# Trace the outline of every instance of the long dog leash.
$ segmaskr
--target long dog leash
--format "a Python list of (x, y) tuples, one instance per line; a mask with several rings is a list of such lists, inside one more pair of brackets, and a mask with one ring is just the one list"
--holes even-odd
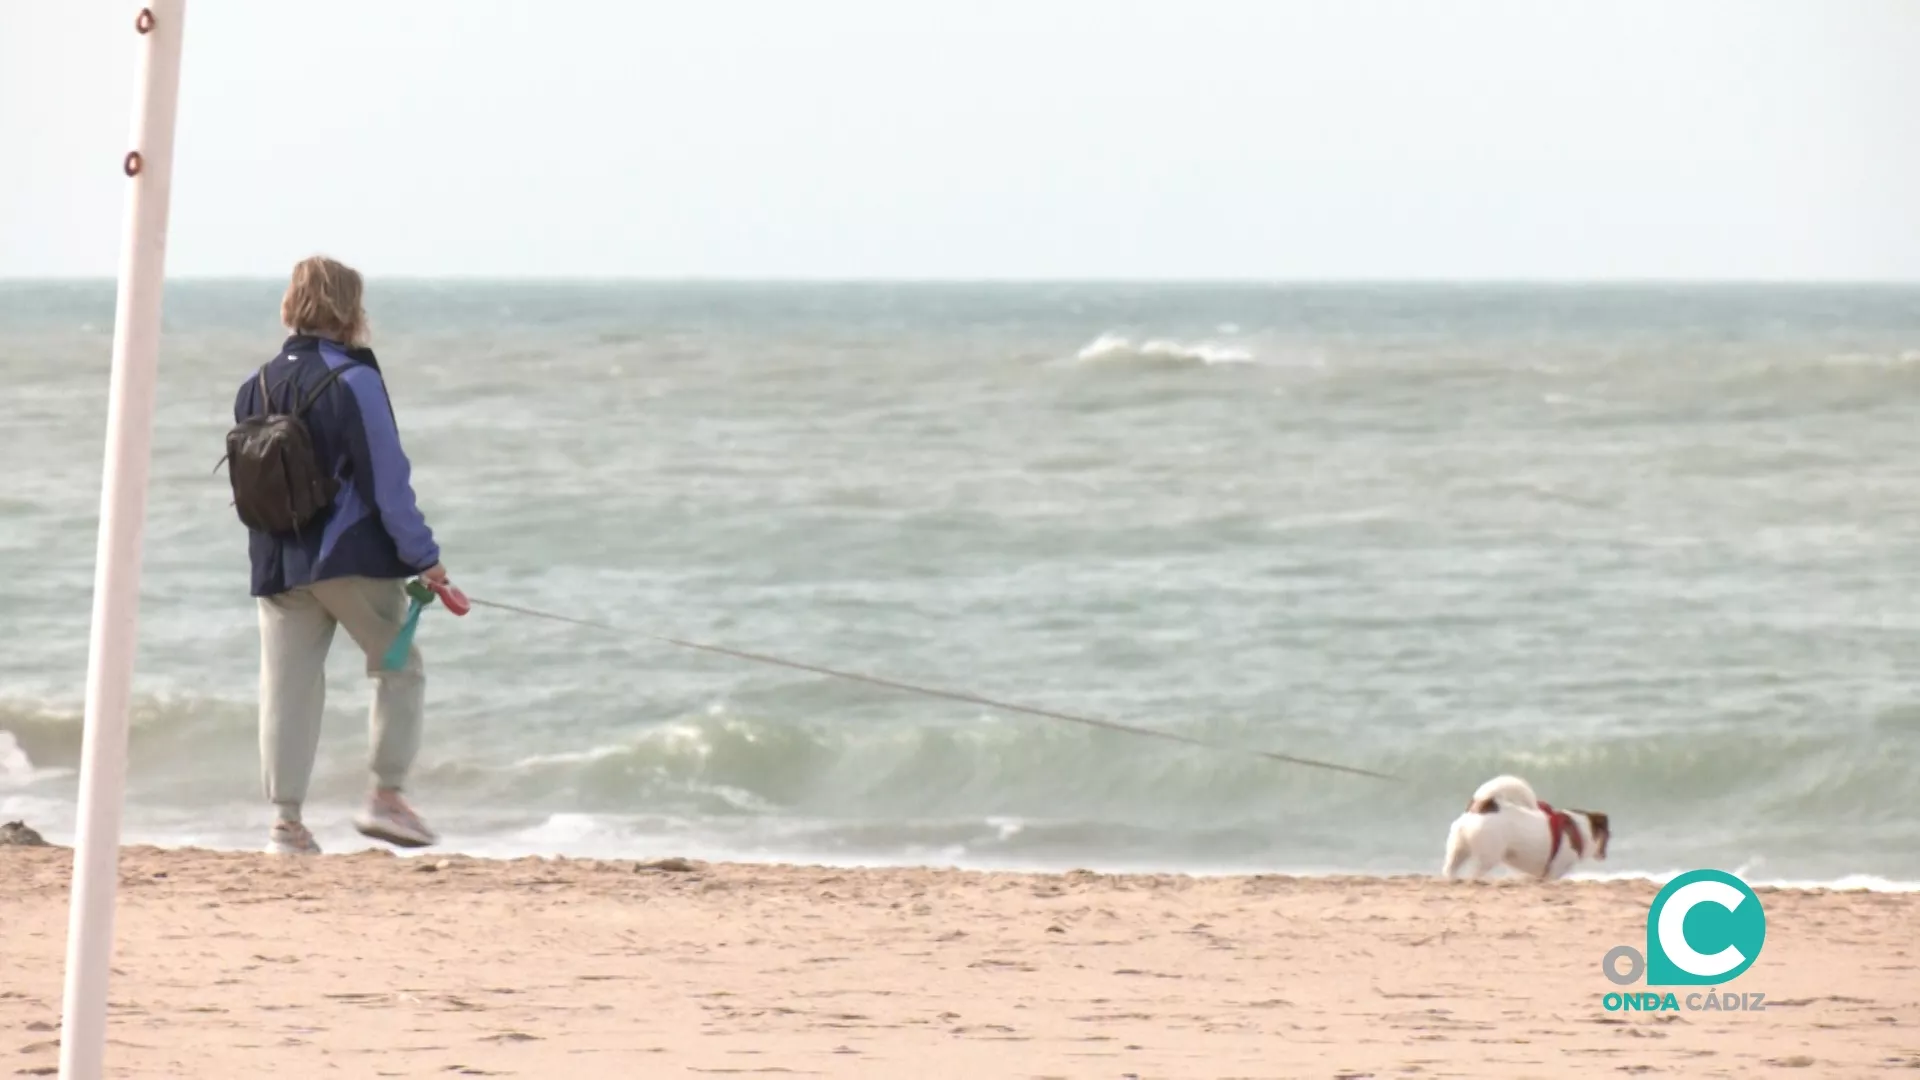
[(603, 622), (547, 612), (517, 605), (469, 597), (450, 584), (416, 581), (407, 585), (411, 603), (407, 620), (385, 657), (386, 668), (394, 671), (404, 665), (421, 612), (437, 597), (455, 616), (464, 616), (473, 607), (484, 607), (536, 619), (594, 629), (621, 636), (637, 638), (681, 648), (967, 704), (1089, 726), (1144, 737), (1155, 738), (1227, 753), (1247, 753), (1269, 760), (1392, 781), (1400, 778), (1376, 771), (1254, 748), (1235, 748), (1175, 733), (989, 698), (972, 693), (938, 689), (860, 673), (850, 672), (750, 651), (626, 629)]

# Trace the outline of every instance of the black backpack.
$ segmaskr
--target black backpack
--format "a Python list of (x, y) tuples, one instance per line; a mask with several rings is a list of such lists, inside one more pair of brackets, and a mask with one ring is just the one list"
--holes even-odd
[(291, 412), (275, 412), (263, 364), (258, 374), (261, 410), (232, 427), (226, 437), (228, 470), (238, 517), (248, 528), (278, 535), (298, 532), (330, 506), (340, 484), (318, 460), (309, 429), (301, 418), (338, 377), (355, 364), (344, 364), (329, 371)]

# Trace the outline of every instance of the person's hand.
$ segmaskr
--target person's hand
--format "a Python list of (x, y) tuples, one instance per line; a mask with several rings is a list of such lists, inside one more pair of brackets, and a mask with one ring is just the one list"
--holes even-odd
[(420, 578), (427, 582), (446, 586), (448, 582), (448, 574), (444, 565), (437, 563), (433, 567), (421, 573)]

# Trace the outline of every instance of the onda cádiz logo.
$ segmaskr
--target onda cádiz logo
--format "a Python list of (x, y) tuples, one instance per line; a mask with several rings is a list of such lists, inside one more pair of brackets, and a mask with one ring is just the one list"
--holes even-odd
[(1608, 992), (1601, 1001), (1607, 1011), (1679, 1011), (1684, 1003), (1686, 1011), (1764, 1011), (1765, 994), (1745, 992), (1725, 992), (1715, 989), (1743, 974), (1756, 961), (1766, 936), (1766, 916), (1757, 894), (1734, 874), (1703, 868), (1682, 874), (1669, 881), (1654, 898), (1648, 910), (1645, 954), (1626, 944), (1607, 951), (1600, 965), (1608, 980), (1621, 987), (1633, 986), (1644, 974), (1647, 987), (1701, 987), (1682, 996), (1673, 991)]

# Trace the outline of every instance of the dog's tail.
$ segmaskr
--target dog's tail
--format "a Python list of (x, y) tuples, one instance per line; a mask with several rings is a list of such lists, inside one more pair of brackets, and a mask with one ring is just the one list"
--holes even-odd
[(1479, 814), (1496, 812), (1503, 804), (1538, 809), (1538, 799), (1530, 785), (1523, 779), (1510, 775), (1502, 775), (1486, 782), (1479, 787), (1469, 801), (1468, 812)]
[(1449, 832), (1445, 860), (1442, 872), (1444, 876), (1450, 879), (1458, 877), (1461, 870), (1471, 856), (1472, 849), (1465, 836), (1460, 823), (1457, 822)]

